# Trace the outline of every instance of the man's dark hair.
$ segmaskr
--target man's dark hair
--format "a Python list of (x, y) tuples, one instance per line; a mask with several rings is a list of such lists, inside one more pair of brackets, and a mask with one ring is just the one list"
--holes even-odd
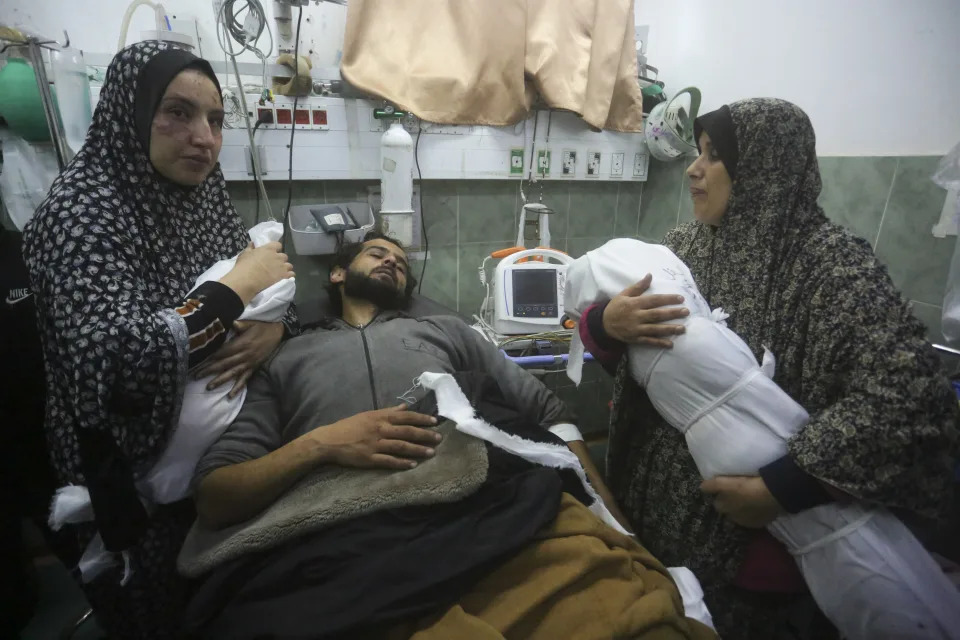
[[(365, 234), (361, 241), (342, 244), (338, 250), (331, 265), (331, 273), (337, 266), (347, 271), (355, 258), (361, 253), (364, 243), (374, 240), (380, 239), (390, 242), (405, 252), (407, 251), (401, 242), (376, 230), (371, 230)], [(328, 283), (327, 288), (330, 301), (331, 314), (338, 316), (342, 315), (343, 307), (339, 284)], [(408, 272), (406, 276), (406, 284), (404, 292), (405, 299), (409, 300), (416, 288), (418, 281), (412, 273)]]

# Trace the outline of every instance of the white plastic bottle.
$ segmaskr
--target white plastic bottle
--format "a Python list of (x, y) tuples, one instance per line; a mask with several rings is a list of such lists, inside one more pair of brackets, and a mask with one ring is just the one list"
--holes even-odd
[(412, 202), (413, 188), (412, 179), (413, 157), (413, 142), (410, 135), (399, 122), (394, 121), (383, 135), (381, 141), (381, 192), (382, 198), (381, 217), (386, 233), (409, 247), (413, 242), (413, 215)]

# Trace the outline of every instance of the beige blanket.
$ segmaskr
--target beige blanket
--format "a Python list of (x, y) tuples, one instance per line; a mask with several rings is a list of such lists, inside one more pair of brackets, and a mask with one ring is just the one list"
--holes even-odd
[(186, 577), (198, 577), (226, 562), (250, 553), (268, 550), (292, 539), (374, 511), (405, 506), (454, 502), (475, 492), (486, 481), (488, 465), (485, 442), (457, 431), (453, 422), (445, 421), (436, 428), (444, 436), (435, 456), (411, 470), (399, 471), (334, 468), (325, 469), (305, 478), (259, 515), (246, 522), (218, 531), (208, 530), (195, 523), (189, 532), (178, 559), (178, 570)]
[(349, 0), (341, 71), (346, 80), (360, 89), (383, 98), (430, 122), (505, 126), (523, 120), (529, 114), (537, 91), (549, 107), (574, 111), (595, 128), (632, 132), (642, 131), (642, 98), (637, 78), (633, 0), (402, 0)]
[(665, 567), (634, 539), (612, 530), (569, 494), (563, 494), (559, 514), (524, 549), (502, 562), (447, 609), (353, 636), (355, 640), (442, 640), (458, 639), (489, 640), (520, 638), (527, 640), (607, 640), (614, 638), (653, 640), (717, 640), (715, 632), (700, 623), (685, 617), (681, 596)]

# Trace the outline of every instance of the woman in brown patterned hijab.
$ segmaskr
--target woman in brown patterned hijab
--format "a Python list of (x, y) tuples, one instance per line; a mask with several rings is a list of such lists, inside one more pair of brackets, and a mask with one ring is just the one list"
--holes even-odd
[[(817, 201), (821, 186), (812, 126), (803, 110), (783, 100), (753, 99), (734, 103), (699, 118), (695, 127), (701, 154), (688, 169), (697, 220), (669, 232), (662, 242), (687, 263), (711, 308), (721, 307), (731, 314), (728, 323), (759, 357), (766, 346), (777, 356), (776, 382), (811, 414), (810, 423), (789, 442), (789, 454), (765, 467), (759, 477), (714, 479), (702, 483), (682, 436), (659, 416), (643, 391), (634, 384), (621, 361), (615, 387), (608, 462), (609, 486), (642, 542), (668, 565), (689, 566), (703, 583), (707, 602), (723, 638), (776, 638), (796, 627), (797, 612), (812, 607), (792, 558), (761, 528), (784, 511), (797, 512), (834, 499), (858, 500), (931, 517), (943, 516), (950, 496), (953, 461), (958, 458), (957, 403), (923, 330), (866, 241), (829, 222)], [(589, 310), (581, 329), (589, 346), (613, 348), (618, 338), (656, 343), (638, 336), (666, 335), (637, 325), (638, 314), (626, 296)]]

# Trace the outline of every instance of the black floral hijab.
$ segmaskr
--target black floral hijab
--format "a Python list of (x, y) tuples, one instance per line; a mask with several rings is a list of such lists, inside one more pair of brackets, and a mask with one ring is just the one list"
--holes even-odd
[(725, 163), (736, 162), (728, 171), (734, 179), (730, 202), (720, 225), (716, 228), (700, 225), (691, 242), (682, 249), (682, 257), (691, 268), (702, 291), (713, 307), (722, 307), (732, 313), (730, 324), (758, 354), (764, 344), (773, 347), (779, 330), (773, 321), (787, 274), (804, 245), (828, 220), (817, 201), (821, 188), (814, 130), (806, 114), (796, 105), (777, 99), (762, 98), (740, 101), (698, 119), (697, 131), (704, 130), (719, 143), (718, 150)]
[[(46, 425), (53, 462), (63, 481), (85, 483), (95, 492), (90, 471), (111, 463), (126, 467), (134, 476), (147, 469), (162, 450), (177, 422), (188, 361), (188, 336), (184, 321), (176, 312), (198, 275), (216, 261), (240, 252), (248, 242), (242, 223), (230, 201), (219, 165), (199, 187), (182, 187), (163, 179), (151, 164), (143, 138), (138, 133), (136, 113), (138, 88), (142, 95), (161, 95), (172, 78), (168, 64), (150, 65), (159, 57), (179, 60), (180, 69), (200, 64), (164, 43), (144, 42), (122, 49), (111, 62), (84, 146), (60, 175), (24, 232), (25, 257), (36, 295), (47, 371)], [(145, 82), (163, 85), (145, 93), (140, 85)], [(167, 69), (168, 73), (153, 73), (149, 69)]]
[[(812, 126), (802, 110), (787, 101), (763, 98), (729, 104), (729, 120), (736, 146), (735, 176), (727, 211), (717, 227), (691, 222), (668, 233), (663, 242), (686, 262), (711, 305), (729, 311), (728, 325), (760, 356), (766, 346), (777, 358), (775, 381), (810, 413), (810, 422), (789, 441), (790, 455), (804, 471), (860, 499), (932, 515), (944, 513), (958, 444), (957, 399), (942, 373), (936, 354), (925, 340), (925, 332), (866, 241), (829, 222), (817, 201), (821, 186)], [(724, 118), (714, 119), (708, 113), (701, 124), (714, 140), (731, 139), (722, 132)], [(734, 155), (717, 149), (725, 165)]]

